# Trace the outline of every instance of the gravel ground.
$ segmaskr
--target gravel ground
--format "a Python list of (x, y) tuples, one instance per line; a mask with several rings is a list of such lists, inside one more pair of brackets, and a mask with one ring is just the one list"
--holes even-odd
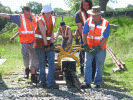
[(68, 99), (75, 100), (119, 100), (124, 99), (129, 100), (133, 100), (133, 98), (125, 93), (117, 91), (104, 89), (103, 88), (97, 89), (93, 88), (89, 89), (84, 89), (80, 91), (77, 88), (73, 87), (68, 87), (65, 85), (59, 85), (59, 89), (54, 89), (42, 88), (38, 83), (38, 86), (34, 85), (29, 86), (25, 87), (17, 87), (0, 90), (0, 100), (70, 100)]
[(54, 89), (54, 90), (46, 88), (42, 88), (39, 83), (37, 86), (35, 84), (31, 84), (30, 82), (30, 78), (28, 81), (22, 78), (23, 77), (23, 73), (21, 74), (9, 74), (2, 77), (3, 81), (0, 82), (0, 100), (119, 100), (123, 99), (128, 100), (133, 100), (133, 98), (132, 97), (127, 94), (129, 93), (114, 90), (106, 88), (106, 89), (101, 87), (100, 89), (95, 89), (95, 88), (79, 90), (77, 88), (73, 87), (68, 87), (65, 85), (59, 85), (59, 89)]

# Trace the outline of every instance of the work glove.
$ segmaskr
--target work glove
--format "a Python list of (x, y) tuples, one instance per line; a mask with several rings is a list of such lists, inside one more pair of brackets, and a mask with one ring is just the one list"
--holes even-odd
[(94, 56), (101, 50), (101, 46), (98, 45), (98, 46), (93, 49), (92, 49), (90, 53)]
[(50, 47), (47, 45), (46, 44), (45, 49), (46, 53), (48, 51), (50, 51)]
[(89, 52), (90, 48), (89, 50), (88, 44), (84, 44), (83, 47), (85, 52)]
[(75, 39), (76, 43), (77, 46), (79, 43), (79, 39)]
[(51, 51), (54, 51), (55, 49), (54, 43), (50, 43), (50, 47)]

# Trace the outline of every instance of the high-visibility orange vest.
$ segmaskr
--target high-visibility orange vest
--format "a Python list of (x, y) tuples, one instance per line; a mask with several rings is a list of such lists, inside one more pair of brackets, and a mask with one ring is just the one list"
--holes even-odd
[(50, 45), (51, 35), (52, 35), (53, 27), (55, 23), (56, 19), (56, 17), (51, 15), (50, 18), (50, 26), (48, 23), (45, 16), (43, 16), (45, 15), (41, 16), (37, 22), (37, 26), (35, 32), (34, 38), (34, 42), (33, 47), (36, 48), (37, 47), (38, 48), (45, 49), (43, 40), (43, 36), (38, 26), (39, 25), (39, 21), (41, 21), (45, 27), (46, 31), (46, 33), (48, 45)]
[[(79, 10), (78, 13), (79, 11), (79, 15), (82, 25), (83, 27), (85, 23), (85, 22), (87, 19), (86, 13), (83, 11)], [(90, 14), (88, 14), (88, 19), (90, 16)]]
[[(89, 26), (89, 30), (87, 38), (87, 42), (90, 49), (94, 46), (95, 47), (99, 45), (103, 39), (104, 37), (104, 33), (107, 27), (107, 26), (109, 23), (106, 19), (102, 18), (102, 24), (99, 25), (95, 27), (95, 23), (93, 21), (91, 16), (87, 21), (87, 22)], [(106, 48), (106, 43), (102, 46), (102, 50)]]
[(32, 43), (33, 41), (33, 36), (35, 29), (37, 21), (37, 17), (35, 15), (31, 15), (32, 19), (32, 23), (29, 19), (25, 18), (24, 14), (20, 14), (21, 25), (20, 26), (18, 29), (19, 33), (19, 42), (22, 43)]
[[(85, 22), (87, 19), (86, 13), (83, 11), (79, 10), (78, 13), (79, 11), (79, 16), (82, 24), (82, 28), (84, 26)], [(80, 36), (78, 38), (80, 39), (82, 37), (79, 33)], [(88, 19), (90, 16), (90, 14), (88, 14)]]
[[(59, 29), (62, 35), (64, 41), (65, 39), (67, 41), (69, 37), (68, 35), (68, 31), (70, 28), (70, 27), (66, 25), (66, 28), (64, 32), (62, 31), (62, 27), (60, 25)], [(73, 34), (71, 30), (71, 36), (73, 39)]]

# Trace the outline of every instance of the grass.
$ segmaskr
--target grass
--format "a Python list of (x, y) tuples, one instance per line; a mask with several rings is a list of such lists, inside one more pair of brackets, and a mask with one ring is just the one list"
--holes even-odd
[[(119, 71), (115, 73), (113, 73), (112, 69), (116, 67), (113, 62), (110, 56), (107, 54), (105, 62), (105, 65), (103, 79), (104, 83), (102, 85), (103, 88), (109, 88), (113, 90), (118, 90), (126, 93), (126, 91), (129, 95), (133, 96), (133, 73), (132, 67), (133, 67), (133, 27), (133, 20), (130, 18), (110, 18), (112, 19), (107, 19), (111, 24), (115, 24), (119, 26), (116, 28), (111, 27), (110, 37), (109, 37), (107, 45), (112, 48), (115, 52), (115, 54), (125, 62), (127, 69), (126, 71)], [(3, 34), (0, 34), (0, 57), (3, 58), (7, 59), (8, 60), (1, 65), (0, 66), (0, 75), (4, 75), (3, 74), (15, 72), (16, 73), (20, 73), (24, 67), (22, 59), (21, 50), (21, 45), (18, 40), (18, 36), (12, 44), (10, 43), (9, 39), (16, 33), (17, 29), (15, 28)], [(64, 16), (63, 19), (65, 21), (66, 25), (70, 26), (73, 32), (73, 34), (77, 27), (76, 26), (74, 17), (69, 16), (71, 17)], [(57, 17), (55, 29), (54, 31), (57, 32), (59, 25), (60, 27), (60, 22), (62, 19), (62, 17)], [(59, 38), (57, 44), (61, 43), (61, 40), (63, 39)], [(73, 40), (73, 45), (75, 42), (73, 38)], [(78, 73), (79, 72), (79, 68), (77, 68)], [(82, 78), (82, 82), (84, 80), (83, 76)]]
[[(5, 61), (4, 64), (0, 65), (0, 72), (2, 75), (5, 74), (10, 73), (15, 71), (15, 72), (19, 72), (18, 66), (19, 67), (23, 66), (22, 59), (21, 50), (21, 46), (18, 40), (18, 37), (15, 39), (13, 43), (10, 43), (10, 38), (17, 32), (17, 28), (11, 30), (6, 33), (0, 35), (0, 51), (1, 51), (0, 53), (0, 57), (3, 59), (7, 59), (6, 63)], [(16, 70), (17, 68), (17, 71)]]

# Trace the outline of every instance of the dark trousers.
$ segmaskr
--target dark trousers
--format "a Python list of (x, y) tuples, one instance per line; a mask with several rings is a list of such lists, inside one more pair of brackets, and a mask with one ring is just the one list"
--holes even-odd
[[(79, 55), (80, 68), (81, 73), (84, 74), (84, 64), (85, 54), (84, 50), (80, 50)], [(82, 45), (83, 45), (83, 43), (82, 36), (79, 40), (79, 44)], [(81, 46), (82, 48), (84, 47), (82, 46)]]
[(96, 70), (96, 63), (95, 56), (92, 63), (92, 80), (94, 81)]

